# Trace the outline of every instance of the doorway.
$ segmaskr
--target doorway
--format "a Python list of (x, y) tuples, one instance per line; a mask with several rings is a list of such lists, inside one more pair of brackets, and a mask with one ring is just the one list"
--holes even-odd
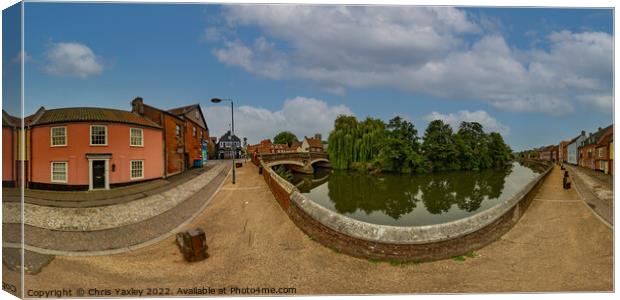
[(92, 188), (95, 189), (102, 189), (106, 188), (106, 178), (105, 169), (106, 161), (104, 160), (93, 160), (92, 163)]

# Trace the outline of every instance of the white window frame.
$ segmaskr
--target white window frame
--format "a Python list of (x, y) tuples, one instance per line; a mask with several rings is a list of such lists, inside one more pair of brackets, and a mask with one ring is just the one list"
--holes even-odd
[[(131, 147), (144, 147), (144, 130), (141, 128), (136, 128), (134, 127), (129, 129), (129, 133), (130, 143), (129, 143)], [(139, 130), (140, 134), (140, 144), (133, 144), (133, 140), (132, 133), (135, 130)]]
[(195, 137), (197, 136), (197, 130), (196, 126), (191, 127), (193, 128), (192, 134), (194, 138)]
[[(132, 180), (143, 179), (144, 177), (145, 170), (145, 165), (144, 160), (130, 160), (129, 172), (130, 174), (130, 180)], [(133, 163), (135, 162), (141, 162), (142, 172), (141, 176), (139, 177), (134, 177), (133, 174)]]
[[(95, 125), (90, 125), (89, 144), (91, 146), (108, 146), (108, 127), (109, 126), (105, 125), (93, 124)], [(104, 137), (105, 143), (103, 144), (94, 144), (92, 143), (93, 139), (92, 140), (93, 134), (93, 127), (104, 127), (105, 136)]]
[[(56, 126), (50, 128), (50, 146), (53, 147), (63, 147), (67, 146), (67, 126)], [(54, 134), (53, 136), (54, 129), (58, 129), (59, 128), (63, 128), (64, 130), (64, 144), (62, 144), (54, 145)]]
[[(57, 183), (67, 183), (68, 181), (68, 162), (64, 161), (52, 161), (50, 164), (50, 182)], [(65, 166), (65, 180), (55, 180), (54, 177), (54, 164), (64, 164)]]

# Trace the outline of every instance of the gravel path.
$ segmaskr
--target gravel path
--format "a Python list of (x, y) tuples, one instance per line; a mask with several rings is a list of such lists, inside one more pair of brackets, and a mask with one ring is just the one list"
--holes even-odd
[[(447, 260), (411, 265), (397, 265), (354, 258), (328, 249), (313, 241), (293, 224), (279, 206), (255, 167), (247, 163), (238, 173), (238, 184), (233, 186), (228, 180), (206, 209), (185, 228), (202, 227), (207, 235), (210, 259), (195, 263), (185, 263), (171, 237), (151, 246), (117, 255), (90, 257), (57, 257), (37, 275), (26, 275), (26, 284), (29, 289), (76, 288), (142, 288), (155, 287), (170, 288), (171, 294), (177, 294), (179, 288), (206, 287), (295, 287), (297, 294), (352, 294), (397, 293), (602, 291), (613, 291), (613, 232), (591, 213), (574, 190), (561, 189), (562, 172), (556, 167), (542, 185), (535, 199), (518, 224), (499, 240), (477, 251), (474, 258), (465, 257), (464, 261)], [(5, 281), (18, 276), (5, 268)]]

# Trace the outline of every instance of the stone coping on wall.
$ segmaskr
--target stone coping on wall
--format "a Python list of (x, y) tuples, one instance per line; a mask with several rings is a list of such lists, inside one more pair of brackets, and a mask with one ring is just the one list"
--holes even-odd
[(286, 191), (290, 191), (290, 199), (292, 203), (312, 218), (329, 228), (343, 234), (367, 241), (388, 244), (426, 244), (454, 239), (477, 231), (489, 225), (509, 212), (519, 204), (537, 184), (541, 180), (547, 175), (551, 168), (547, 168), (520, 191), (510, 198), (484, 211), (465, 218), (441, 224), (421, 226), (394, 226), (374, 224), (357, 220), (332, 211), (318, 204), (300, 193), (298, 189), (287, 182), (270, 169), (266, 168), (270, 174)]
[[(85, 208), (68, 208), (43, 206), (27, 203), (23, 204), (24, 214), (24, 224), (44, 229), (68, 231), (92, 231), (109, 229), (136, 223), (143, 221), (163, 213), (175, 207), (193, 195), (214, 179), (223, 169), (228, 167), (224, 164), (219, 164), (208, 171), (190, 180), (163, 192), (130, 202), (105, 206)], [(3, 203), (3, 223), (20, 223), (22, 203)]]

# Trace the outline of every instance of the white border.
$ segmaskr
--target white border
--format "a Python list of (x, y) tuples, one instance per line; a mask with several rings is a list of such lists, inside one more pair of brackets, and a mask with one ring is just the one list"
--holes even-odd
[[(144, 132), (143, 128), (134, 127), (130, 127), (129, 130), (129, 143), (130, 147), (144, 147)], [(141, 137), (140, 144), (132, 144), (132, 130), (139, 130), (141, 135)]]
[[(135, 180), (144, 179), (145, 171), (145, 161), (142, 159), (136, 159), (134, 160), (130, 160), (129, 169), (130, 180)], [(142, 166), (142, 175), (139, 177), (133, 177), (133, 162), (141, 162)]]
[[(68, 141), (67, 126), (53, 126), (55, 127), (50, 127), (50, 147), (65, 147), (68, 145)], [(53, 134), (53, 130), (57, 128), (64, 128), (64, 135), (65, 141), (64, 139), (64, 144), (54, 145), (53, 142), (54, 135)]]
[[(68, 172), (69, 174), (68, 167), (68, 162), (66, 161), (54, 161), (50, 162), (50, 182), (55, 183), (64, 183), (64, 184), (68, 183)], [(54, 172), (53, 165), (56, 164), (64, 164), (65, 166), (65, 180), (54, 180)]]
[[(104, 146), (108, 146), (108, 126), (104, 124), (92, 124), (91, 126), (90, 124), (89, 137), (89, 146), (98, 147)], [(103, 126), (105, 129), (105, 144), (92, 144), (92, 137), (93, 133), (92, 131), (94, 126)]]

